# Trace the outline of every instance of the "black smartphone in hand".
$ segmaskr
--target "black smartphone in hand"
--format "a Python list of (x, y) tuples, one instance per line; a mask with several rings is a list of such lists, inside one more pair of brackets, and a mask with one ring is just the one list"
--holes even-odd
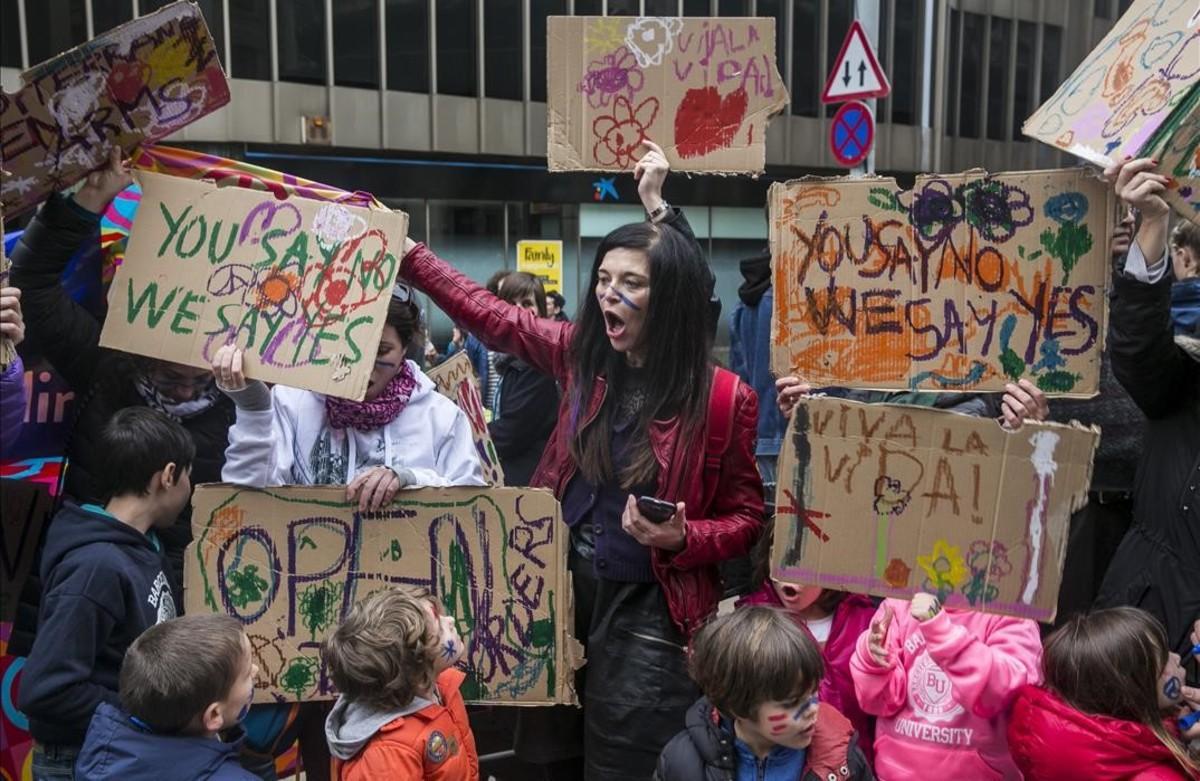
[(647, 520), (659, 525), (669, 520), (676, 512), (676, 507), (673, 503), (648, 496), (637, 497), (636, 504), (639, 511)]

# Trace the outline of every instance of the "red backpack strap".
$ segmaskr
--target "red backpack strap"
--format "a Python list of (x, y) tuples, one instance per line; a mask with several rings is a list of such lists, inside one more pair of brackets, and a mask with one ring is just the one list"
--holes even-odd
[(732, 440), (734, 415), (740, 378), (733, 372), (719, 367), (715, 368), (711, 387), (707, 420), (707, 438), (705, 450), (704, 481), (704, 493), (707, 499), (715, 492), (722, 460)]

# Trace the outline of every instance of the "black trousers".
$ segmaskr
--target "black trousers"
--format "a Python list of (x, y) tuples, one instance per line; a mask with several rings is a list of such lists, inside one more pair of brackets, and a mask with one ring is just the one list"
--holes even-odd
[(1133, 507), (1131, 498), (1126, 494), (1090, 491), (1088, 497), (1088, 503), (1071, 516), (1063, 576), (1059, 594), (1058, 607), (1054, 627), (1061, 626), (1074, 615), (1089, 610), (1098, 595), (1106, 572), (1122, 539), (1132, 523)]
[(687, 673), (684, 640), (670, 617), (665, 596), (659, 583), (625, 583), (594, 578), (591, 562), (572, 550), (569, 562), (574, 584), (576, 637), (585, 645), (587, 663), (575, 679), (583, 710), (564, 706), (522, 710), (518, 718), (515, 748), (520, 759), (541, 764), (559, 763), (582, 755), (586, 781), (650, 779), (663, 746), (684, 728), (685, 711), (700, 695)]

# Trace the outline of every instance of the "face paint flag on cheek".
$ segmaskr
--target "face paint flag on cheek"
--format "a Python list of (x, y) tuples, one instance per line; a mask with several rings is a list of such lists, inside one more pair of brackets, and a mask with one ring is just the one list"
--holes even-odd
[(641, 308), (614, 286), (610, 285), (607, 291), (613, 294), (623, 303), (635, 311), (641, 311)]

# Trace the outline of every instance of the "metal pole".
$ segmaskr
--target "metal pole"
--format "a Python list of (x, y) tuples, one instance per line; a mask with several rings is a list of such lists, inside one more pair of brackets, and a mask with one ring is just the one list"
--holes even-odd
[[(880, 0), (855, 0), (855, 17), (861, 24), (872, 47), (878, 51), (879, 34)], [(863, 164), (854, 167), (851, 172), (851, 176), (860, 177), (875, 174), (875, 144), (873, 143)], [(876, 111), (877, 99), (872, 98), (865, 101), (873, 117)]]

